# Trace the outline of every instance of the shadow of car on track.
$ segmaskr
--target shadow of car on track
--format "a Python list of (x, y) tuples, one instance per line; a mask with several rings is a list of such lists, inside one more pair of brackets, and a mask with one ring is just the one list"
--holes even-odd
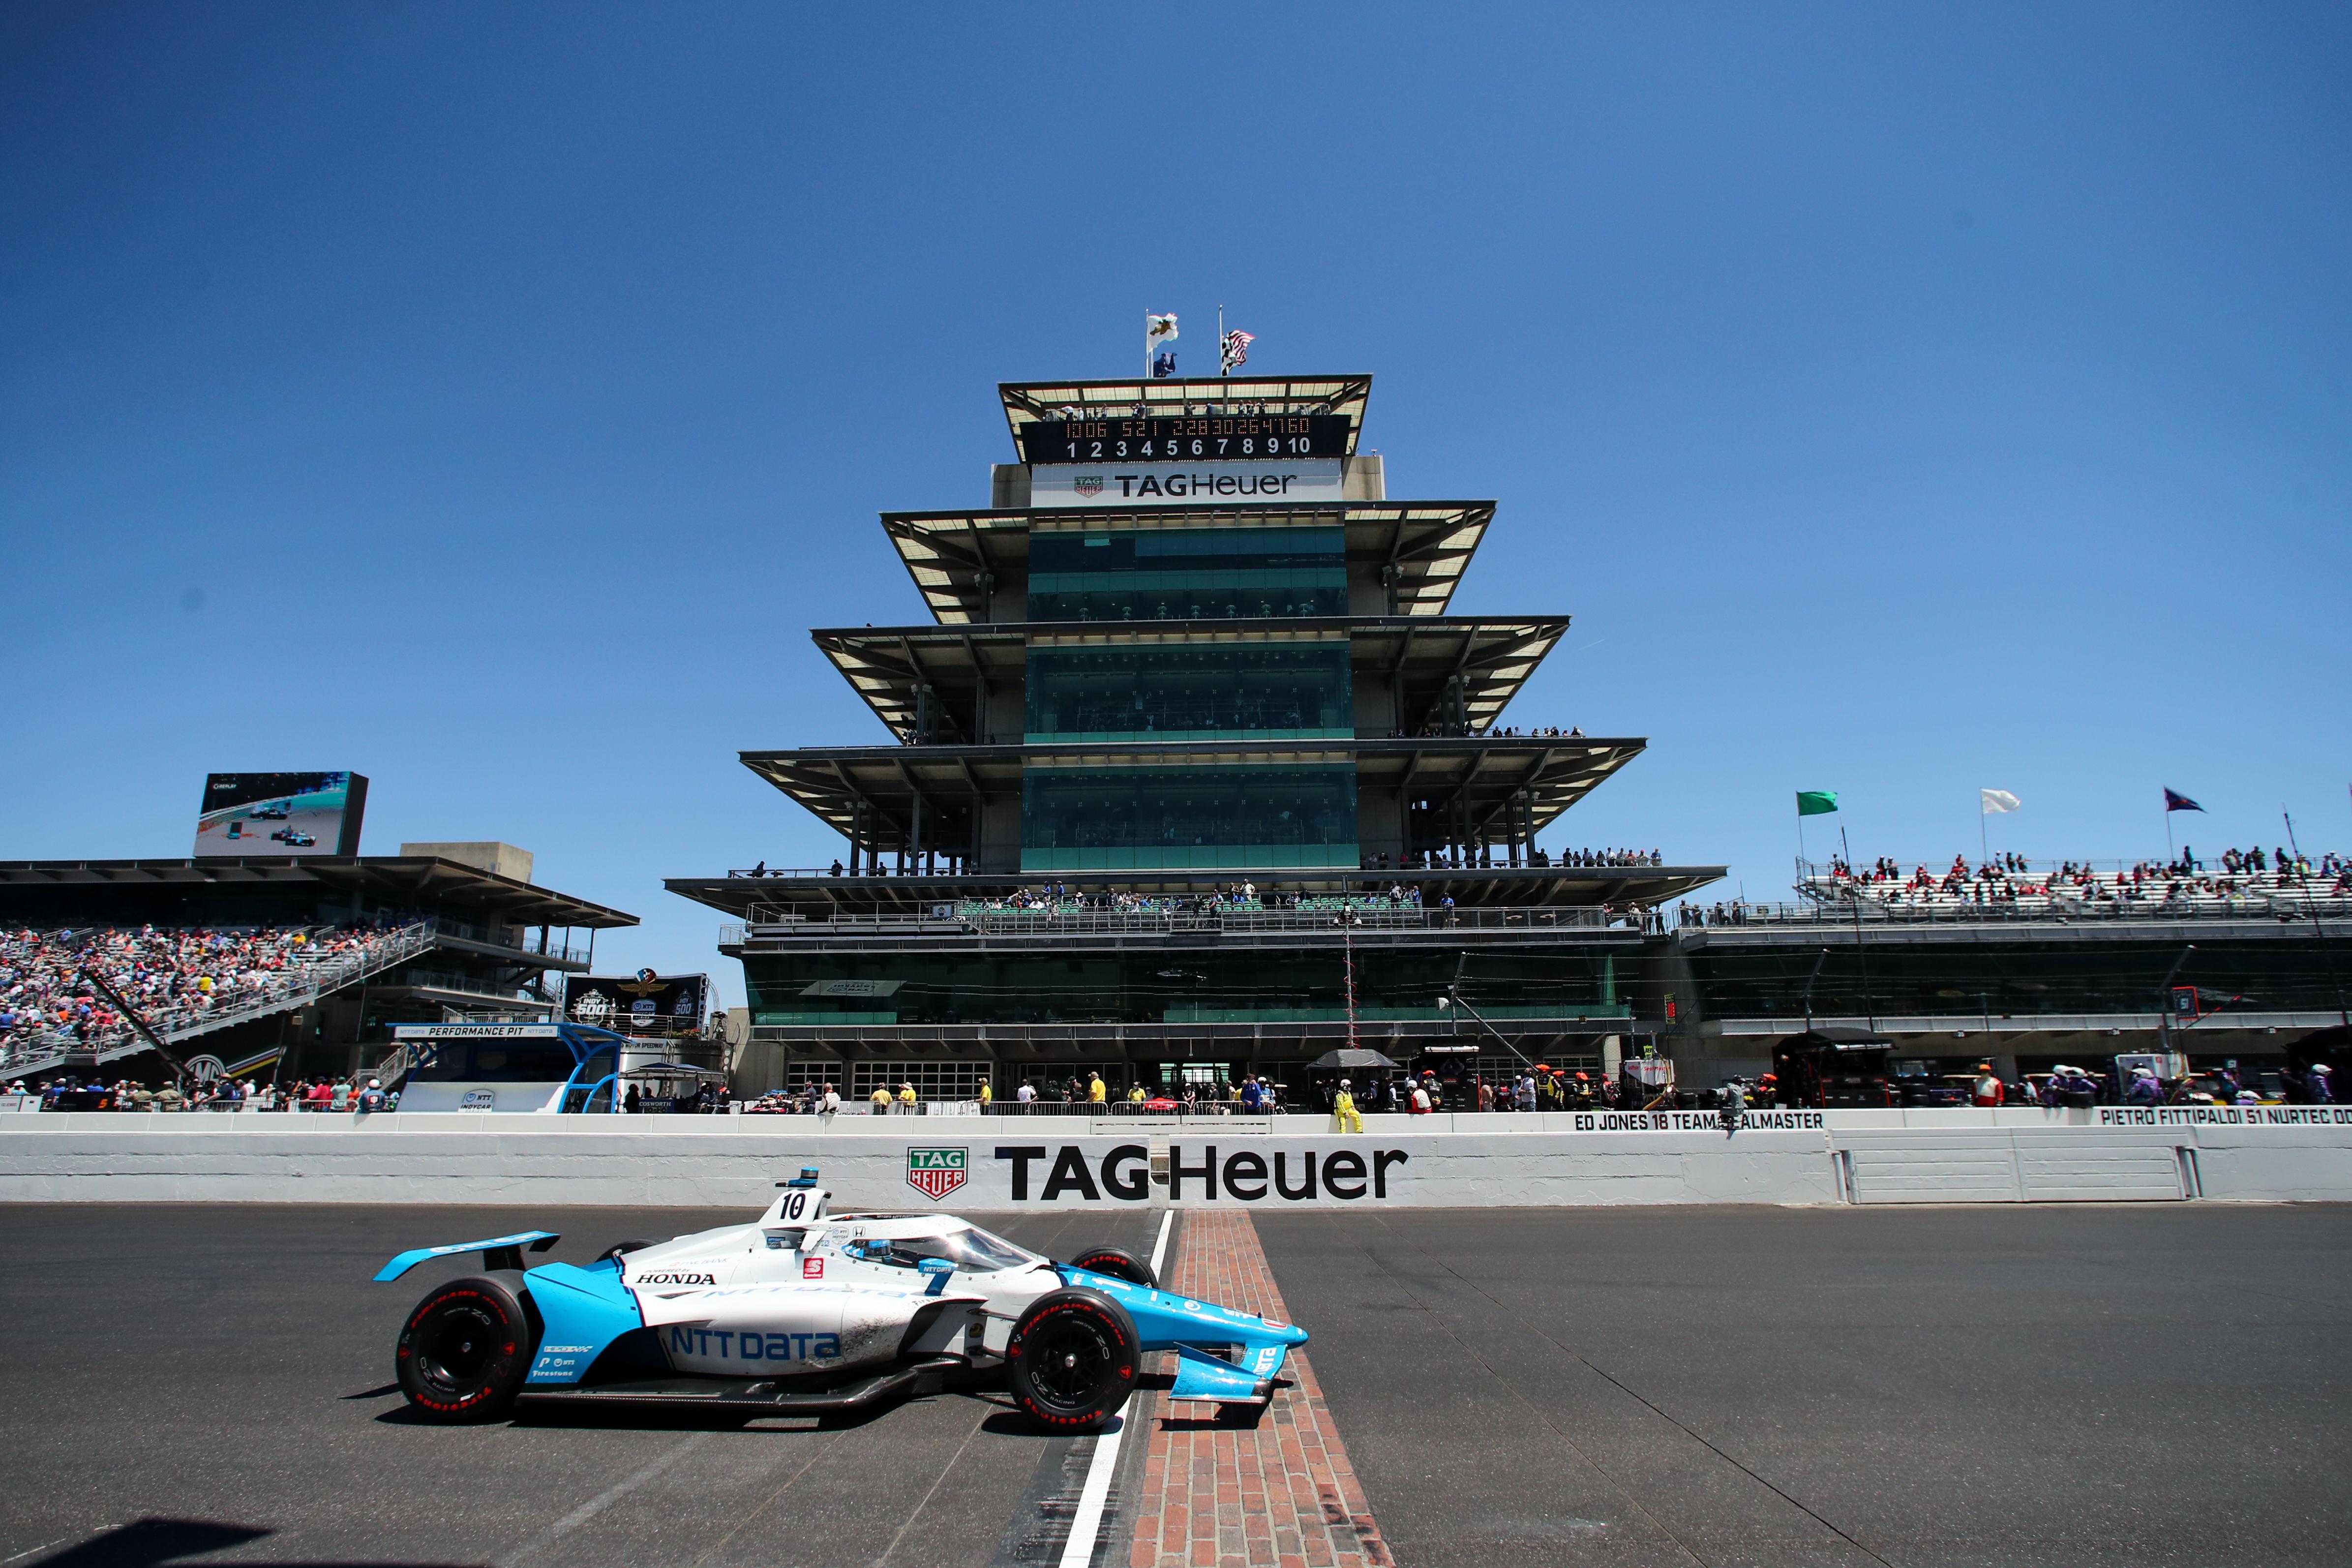
[[(152, 1568), (247, 1544), (276, 1533), (270, 1529), (205, 1521), (148, 1517), (108, 1531), (27, 1563), (27, 1568)], [(274, 1562), (273, 1568), (472, 1568), (464, 1563), (351, 1563), (308, 1561)]]

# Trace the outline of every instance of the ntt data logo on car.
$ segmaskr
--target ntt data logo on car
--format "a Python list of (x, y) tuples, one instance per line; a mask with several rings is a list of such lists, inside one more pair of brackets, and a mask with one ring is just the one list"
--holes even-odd
[(964, 1147), (910, 1147), (908, 1151), (906, 1181), (935, 1203), (965, 1184), (968, 1179), (968, 1149)]

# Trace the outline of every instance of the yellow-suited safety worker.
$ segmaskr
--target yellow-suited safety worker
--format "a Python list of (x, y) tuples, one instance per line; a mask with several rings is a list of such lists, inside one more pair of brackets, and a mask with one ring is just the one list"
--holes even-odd
[(979, 1087), (978, 1097), (981, 1112), (984, 1115), (989, 1113), (992, 1103), (992, 1085), (984, 1079)]
[(1341, 1079), (1332, 1102), (1332, 1131), (1362, 1133), (1364, 1124), (1352, 1098), (1350, 1079)]

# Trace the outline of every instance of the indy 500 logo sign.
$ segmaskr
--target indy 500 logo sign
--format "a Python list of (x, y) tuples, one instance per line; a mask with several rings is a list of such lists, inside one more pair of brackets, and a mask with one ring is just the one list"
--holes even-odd
[(906, 1181), (935, 1203), (965, 1184), (968, 1178), (968, 1150), (964, 1147), (911, 1147), (908, 1149)]

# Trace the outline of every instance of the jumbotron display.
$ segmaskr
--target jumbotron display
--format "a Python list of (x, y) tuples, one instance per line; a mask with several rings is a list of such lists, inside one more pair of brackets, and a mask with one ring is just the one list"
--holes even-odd
[(1352, 423), (1345, 415), (1184, 416), (1025, 422), (1018, 427), (1023, 459), (1032, 464), (1167, 460), (1232, 460), (1346, 457)]

